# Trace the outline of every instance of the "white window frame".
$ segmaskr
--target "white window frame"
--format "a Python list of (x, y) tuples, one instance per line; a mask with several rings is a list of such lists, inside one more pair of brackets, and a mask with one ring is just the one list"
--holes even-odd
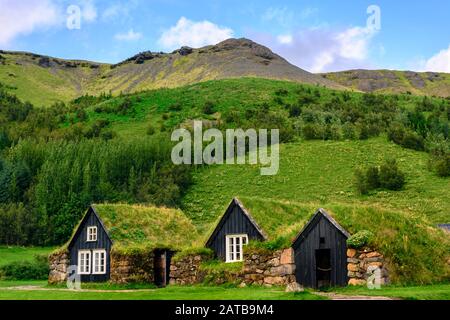
[[(106, 250), (102, 249), (92, 250), (92, 274), (97, 275), (99, 275), (106, 274), (106, 260), (107, 258), (106, 254)], [(101, 259), (101, 255), (103, 254), (103, 264), (99, 264), (99, 271), (96, 271), (97, 264), (96, 261), (96, 254), (99, 254), (99, 258), (98, 259), (100, 263)], [(101, 270), (100, 268), (101, 266)]]
[(87, 229), (87, 242), (96, 242), (98, 237), (98, 233), (97, 226), (89, 226)]
[[(78, 274), (83, 275), (91, 274), (91, 267), (92, 255), (90, 250), (79, 250), (78, 253)], [(83, 258), (84, 263), (83, 264), (81, 263), (82, 259), (81, 258), (83, 254), (84, 256), (84, 260)], [(87, 264), (86, 262), (87, 260)]]
[[(226, 255), (226, 263), (240, 262), (244, 260), (244, 248), (248, 243), (248, 235), (246, 234), (235, 234), (233, 235), (226, 235), (226, 239), (225, 243), (226, 249), (225, 251)], [(245, 244), (244, 245), (243, 240), (245, 240)]]

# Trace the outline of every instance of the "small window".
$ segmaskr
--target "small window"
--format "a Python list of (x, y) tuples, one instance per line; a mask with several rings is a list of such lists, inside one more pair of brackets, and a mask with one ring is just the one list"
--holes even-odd
[(320, 237), (320, 244), (325, 244), (325, 237)]
[(88, 250), (80, 250), (78, 253), (78, 274), (82, 275), (83, 274), (90, 274), (91, 272), (91, 252)]
[(92, 226), (87, 228), (87, 240), (88, 242), (92, 242), (97, 241), (97, 228), (96, 226)]
[(106, 274), (106, 251), (104, 250), (93, 250), (93, 274)]
[(226, 236), (226, 262), (236, 262), (243, 261), (244, 255), (243, 248), (248, 242), (248, 236), (246, 235), (230, 235)]

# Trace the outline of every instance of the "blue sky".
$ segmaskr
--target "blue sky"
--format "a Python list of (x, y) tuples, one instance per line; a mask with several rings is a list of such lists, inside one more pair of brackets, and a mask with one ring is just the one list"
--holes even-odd
[[(267, 46), (298, 66), (314, 72), (334, 71), (355, 68), (371, 68), (405, 69), (450, 72), (450, 1), (444, 0), (413, 1), (363, 0), (346, 1), (330, 0), (313, 1), (307, 0), (285, 1), (225, 1), (133, 0), (129, 1), (113, 0), (0, 0), (0, 49), (28, 51), (64, 58), (74, 58), (105, 62), (118, 62), (140, 51), (170, 51), (182, 45), (197, 47), (216, 43), (229, 37), (246, 37)], [(367, 8), (372, 5), (378, 6), (380, 12), (379, 19), (373, 10), (367, 13)], [(80, 21), (79, 28), (67, 28), (68, 19), (72, 22)], [(79, 8), (79, 18), (73, 8)], [(366, 23), (369, 18), (372, 24)]]

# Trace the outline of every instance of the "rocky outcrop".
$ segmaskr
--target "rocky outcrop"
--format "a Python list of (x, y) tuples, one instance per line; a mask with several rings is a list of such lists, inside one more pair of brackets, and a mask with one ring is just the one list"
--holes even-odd
[(49, 269), (50, 269), (48, 281), (49, 284), (53, 284), (62, 283), (67, 281), (68, 270), (69, 264), (69, 257), (67, 251), (62, 251), (54, 253), (49, 256)]
[(347, 267), (348, 271), (349, 285), (383, 285), (389, 283), (389, 276), (387, 266), (383, 255), (376, 251), (367, 248), (365, 249), (347, 249), (347, 260), (348, 264)]

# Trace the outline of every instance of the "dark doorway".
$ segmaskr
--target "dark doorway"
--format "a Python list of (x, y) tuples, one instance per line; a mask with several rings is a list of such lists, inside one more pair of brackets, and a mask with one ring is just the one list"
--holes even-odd
[(331, 286), (331, 273), (332, 269), (331, 264), (331, 249), (319, 249), (315, 251), (316, 265), (316, 276), (317, 288), (322, 288)]
[(172, 252), (168, 250), (155, 250), (154, 255), (154, 283), (159, 287), (165, 287), (169, 283), (170, 277), (170, 267)]

